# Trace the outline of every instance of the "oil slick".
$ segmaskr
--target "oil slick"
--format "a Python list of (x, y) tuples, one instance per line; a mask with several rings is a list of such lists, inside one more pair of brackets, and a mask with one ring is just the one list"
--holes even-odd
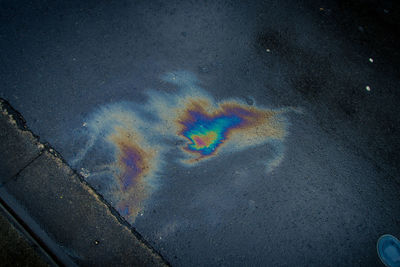
[(225, 146), (232, 149), (236, 149), (244, 148), (259, 144), (265, 141), (279, 140), (283, 140), (286, 134), (286, 130), (284, 120), (279, 116), (283, 111), (266, 110), (260, 109), (233, 101), (227, 101), (212, 105), (210, 100), (202, 99), (190, 99), (177, 117), (178, 135), (185, 138), (187, 142), (183, 150), (191, 155), (191, 159), (186, 161), (188, 163), (194, 163), (217, 155), (218, 151)]
[(298, 111), (293, 108), (267, 109), (248, 104), (244, 101), (239, 99), (232, 99), (217, 101), (203, 89), (198, 86), (199, 82), (194, 75), (187, 72), (176, 72), (163, 75), (163, 80), (178, 86), (178, 91), (172, 95), (161, 92), (150, 92), (149, 97), (149, 103), (148, 110), (160, 117), (160, 122), (157, 126), (157, 131), (171, 138), (177, 139), (184, 143), (181, 147), (182, 154), (178, 161), (186, 166), (196, 165), (219, 155), (239, 151), (267, 143), (274, 147), (275, 154), (273, 159), (265, 159), (265, 165), (268, 173), (280, 164), (283, 158), (284, 150), (283, 142), (287, 134), (288, 122), (284, 114), (291, 111)]
[(146, 200), (157, 187), (156, 179), (160, 164), (161, 150), (157, 144), (153, 144), (143, 137), (146, 131), (144, 122), (136, 115), (135, 111), (131, 108), (129, 103), (120, 103), (106, 106), (99, 109), (90, 116), (85, 126), (79, 134), (79, 137), (84, 139), (85, 144), (81, 150), (70, 162), (74, 168), (86, 168), (88, 175), (84, 176), (85, 180), (90, 184), (109, 202), (114, 206), (121, 215), (131, 223), (133, 223), (138, 214), (142, 211)]
[[(288, 123), (284, 114), (291, 108), (269, 109), (246, 104), (246, 102), (236, 99), (217, 101), (203, 89), (198, 86), (199, 82), (190, 72), (177, 72), (165, 74), (161, 80), (173, 85), (172, 90), (152, 90), (147, 92), (147, 102), (143, 104), (132, 102), (115, 103), (101, 107), (85, 120), (85, 125), (77, 136), (84, 140), (82, 148), (70, 161), (71, 165), (77, 169), (87, 169), (88, 175), (84, 177), (107, 201), (111, 203), (127, 221), (133, 224), (138, 214), (142, 214), (146, 206), (146, 201), (163, 180), (163, 165), (176, 162), (185, 168), (199, 164), (206, 164), (207, 160), (216, 159), (225, 153), (233, 153), (264, 144), (270, 144), (273, 149), (267, 153), (264, 162), (268, 173), (281, 163), (284, 157), (284, 140), (287, 135)], [(166, 152), (176, 157), (166, 157)], [(174, 144), (180, 144), (178, 152)], [(149, 121), (149, 117), (155, 118)]]
[(148, 180), (150, 176), (154, 176), (157, 151), (149, 147), (146, 148), (141, 146), (144, 142), (143, 138), (133, 131), (129, 132), (120, 128), (115, 128), (116, 131), (108, 137), (109, 141), (117, 148), (115, 156), (116, 160), (112, 169), (118, 170), (115, 174), (115, 178), (118, 183), (118, 189), (117, 194), (123, 196), (117, 205), (117, 208), (122, 215), (128, 218), (132, 222), (142, 209), (144, 200), (147, 198), (152, 189)]

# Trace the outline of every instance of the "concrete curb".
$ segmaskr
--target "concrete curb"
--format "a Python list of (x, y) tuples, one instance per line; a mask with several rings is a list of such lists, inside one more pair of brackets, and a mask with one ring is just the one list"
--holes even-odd
[(66, 164), (62, 158), (50, 145), (40, 143), (37, 137), (27, 128), (23, 117), (4, 100), (0, 98), (0, 147), (4, 154), (0, 158), (0, 200), (14, 212), (16, 217), (23, 221), (39, 242), (45, 246), (51, 257), (56, 257), (58, 264), (69, 265), (124, 266), (164, 266), (169, 265), (107, 202), (84, 181), (82, 177)]

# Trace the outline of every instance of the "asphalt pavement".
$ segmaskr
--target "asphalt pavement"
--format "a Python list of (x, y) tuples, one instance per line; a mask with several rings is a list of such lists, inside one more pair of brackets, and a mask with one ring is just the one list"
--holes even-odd
[[(43, 237), (57, 257), (80, 264), (90, 263), (123, 264), (136, 253), (127, 243), (143, 248), (146, 262), (176, 266), (381, 266), (376, 250), (376, 240), (386, 232), (400, 238), (400, 206), (399, 73), (399, 4), (393, 1), (122, 1), (1, 1), (0, 6), (0, 96), (22, 114), (31, 133), (15, 142), (17, 148), (4, 148), (14, 156), (3, 156), (0, 171), (3, 191), (28, 210), (33, 222), (47, 225)], [(74, 219), (65, 227), (50, 219), (55, 212), (64, 221), (69, 217), (58, 212), (66, 203), (51, 201), (62, 192), (62, 196), (81, 200), (69, 206), (68, 214), (79, 216), (90, 210), (83, 231), (73, 226)], [(84, 246), (75, 236), (93, 245), (110, 223), (119, 234), (107, 234), (107, 248)], [(42, 169), (58, 161), (64, 164), (61, 173), (41, 175)], [(62, 177), (50, 189), (34, 185), (51, 182), (54, 177)], [(24, 176), (25, 165), (33, 175)], [(97, 258), (111, 253), (116, 257)], [(40, 205), (29, 198), (37, 198)]]

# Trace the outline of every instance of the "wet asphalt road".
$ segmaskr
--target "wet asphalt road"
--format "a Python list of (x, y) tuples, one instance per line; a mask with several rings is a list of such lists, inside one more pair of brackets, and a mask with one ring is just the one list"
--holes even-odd
[[(159, 77), (167, 73), (183, 70), (192, 73), (200, 81), (201, 87), (217, 101), (233, 97), (249, 104), (271, 108), (298, 107), (303, 113), (287, 113), (288, 135), (283, 142), (284, 156), (280, 165), (268, 174), (257, 159), (274, 153), (274, 147), (268, 144), (221, 156), (194, 167), (183, 167), (169, 161), (164, 164), (158, 179), (158, 188), (148, 199), (142, 215), (132, 224), (142, 236), (174, 266), (210, 265), (371, 266), (380, 264), (376, 252), (376, 242), (380, 235), (387, 233), (400, 237), (399, 118), (399, 25), (399, 6), (389, 1), (285, 1), (243, 2), (215, 1), (0, 1), (0, 96), (8, 100), (25, 118), (29, 127), (43, 140), (50, 143), (71, 163), (81, 147), (74, 136), (94, 111), (104, 106), (125, 101), (140, 105), (145, 102), (148, 89), (171, 90)], [(101, 194), (103, 189), (93, 180), (93, 185)], [(99, 159), (108, 152), (99, 148)], [(87, 170), (97, 163), (88, 161)]]

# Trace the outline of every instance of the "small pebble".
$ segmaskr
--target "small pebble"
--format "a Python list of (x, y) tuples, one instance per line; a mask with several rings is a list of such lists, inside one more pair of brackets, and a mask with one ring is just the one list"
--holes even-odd
[(97, 240), (95, 240), (94, 243), (96, 245), (98, 245), (100, 242)]
[(371, 90), (370, 86), (366, 86), (365, 88), (367, 91), (371, 91)]
[(251, 98), (247, 97), (245, 97), (246, 103), (249, 105), (253, 105), (254, 103), (254, 102)]
[(369, 58), (369, 61), (372, 63), (375, 61), (371, 58)]
[(200, 71), (203, 73), (208, 73), (209, 72), (209, 68), (206, 66), (200, 66)]
[(267, 53), (268, 52), (272, 51), (270, 49), (266, 49)]

